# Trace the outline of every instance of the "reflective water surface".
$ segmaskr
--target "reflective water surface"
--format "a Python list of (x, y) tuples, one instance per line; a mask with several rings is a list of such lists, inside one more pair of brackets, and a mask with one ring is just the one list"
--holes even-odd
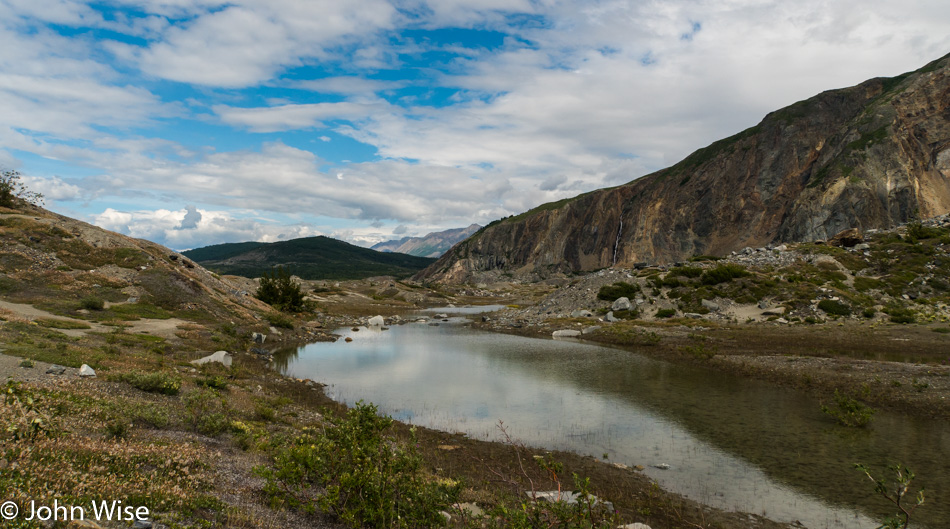
[[(412, 323), (385, 330), (336, 331), (353, 342), (318, 343), (279, 353), (274, 360), (283, 374), (324, 382), (329, 396), (351, 404), (359, 400), (371, 402), (399, 420), (496, 441), (498, 421), (504, 421), (512, 437), (534, 446), (570, 450), (599, 457), (607, 453), (611, 462), (647, 466), (645, 472), (666, 488), (716, 507), (759, 513), (780, 521), (800, 521), (810, 528), (871, 528), (882, 514), (892, 514), (883, 499), (872, 496), (873, 485), (851, 466), (859, 461), (878, 469), (898, 461), (917, 471), (919, 483), (927, 488), (927, 501), (914, 518), (924, 527), (949, 527), (950, 513), (950, 425), (878, 412), (867, 430), (840, 428), (821, 414), (817, 402), (794, 391), (702, 369), (669, 364), (630, 352), (566, 340), (542, 340), (475, 331), (463, 325)], [(667, 471), (651, 466), (669, 464)]]

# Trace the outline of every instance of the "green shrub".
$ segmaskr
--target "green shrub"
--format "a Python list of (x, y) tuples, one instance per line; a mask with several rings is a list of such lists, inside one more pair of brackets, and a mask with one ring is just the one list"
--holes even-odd
[(862, 312), (863, 317), (868, 319), (872, 318), (876, 315), (877, 311), (872, 307), (868, 307), (870, 308), (865, 308)]
[[(290, 506), (312, 511), (318, 509), (336, 517), (350, 527), (405, 528), (442, 526), (446, 522), (440, 513), (458, 500), (462, 488), (457, 482), (446, 480), (435, 481), (426, 477), (421, 458), (416, 451), (414, 438), (408, 443), (399, 443), (388, 431), (393, 422), (391, 418), (378, 416), (376, 406), (359, 402), (342, 418), (327, 416), (330, 425), (321, 431), (306, 429), (288, 446), (277, 451), (272, 468), (258, 469), (267, 480), (266, 491), (273, 499), (286, 501)], [(305, 500), (300, 490), (313, 487), (306, 496), (315, 497), (316, 506)]]
[(703, 273), (703, 269), (699, 267), (683, 266), (678, 266), (680, 267), (675, 267), (670, 270), (667, 277), (678, 277), (680, 276), (690, 278), (696, 278), (701, 277)]
[(255, 297), (283, 311), (293, 312), (303, 310), (304, 306), (300, 283), (292, 280), (289, 273), (282, 267), (278, 266), (269, 272), (264, 272), (260, 280), (260, 284)]
[(267, 313), (263, 316), (272, 326), (280, 328), (293, 329), (294, 325), (293, 320), (289, 317), (283, 314), (279, 313)]
[(104, 310), (104, 301), (100, 298), (92, 296), (84, 298), (80, 301), (81, 308), (89, 310)]
[(21, 179), (21, 175), (18, 171), (12, 170), (3, 170), (0, 174), (0, 206), (15, 208), (21, 201), (40, 206), (43, 202), (43, 194), (28, 190), (28, 189)]
[(851, 313), (851, 309), (849, 305), (834, 300), (827, 299), (819, 301), (818, 308), (828, 314), (834, 316), (849, 316)]
[(195, 381), (197, 386), (217, 390), (225, 390), (228, 386), (228, 382), (226, 378), (220, 375), (215, 375), (199, 378)]
[(138, 389), (143, 391), (168, 395), (177, 395), (181, 389), (182, 380), (176, 376), (162, 372), (142, 373), (144, 372), (132, 372), (110, 377), (114, 380), (125, 382)]
[(870, 422), (875, 410), (861, 403), (855, 399), (845, 394), (841, 394), (836, 390), (834, 394), (834, 407), (830, 407), (821, 405), (819, 410), (833, 418), (840, 424), (844, 426), (855, 427), (864, 427)]
[(193, 431), (210, 436), (215, 436), (227, 430), (230, 425), (230, 421), (224, 412), (225, 406), (224, 402), (215, 390), (209, 389), (197, 389), (186, 394), (182, 399), (186, 409), (188, 422)]
[(891, 322), (904, 324), (916, 322), (916, 313), (911, 309), (895, 305), (890, 305), (884, 309), (884, 312), (889, 315)]
[(617, 282), (611, 285), (605, 285), (601, 287), (597, 294), (597, 298), (606, 301), (614, 301), (622, 297), (633, 298), (636, 294), (640, 292), (640, 285), (623, 282)]
[(658, 318), (668, 318), (673, 317), (676, 313), (676, 309), (661, 309), (656, 312), (655, 317)]
[(728, 263), (718, 265), (714, 268), (707, 270), (701, 275), (700, 280), (704, 285), (714, 285), (730, 281), (739, 278), (751, 275), (742, 265)]

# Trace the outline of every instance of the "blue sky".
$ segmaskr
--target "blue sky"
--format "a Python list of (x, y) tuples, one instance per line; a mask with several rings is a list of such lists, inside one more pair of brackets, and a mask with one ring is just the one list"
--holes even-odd
[(20, 171), (32, 188), (45, 194), (48, 209), (181, 250), (221, 242), (282, 239), (323, 234), (362, 244), (495, 220), (546, 202), (625, 182), (671, 164), (700, 147), (757, 123), (766, 113), (824, 90), (912, 70), (950, 51), (950, 4), (944, 1), (612, 0), (350, 0), (103, 0), (0, 0), (0, 166)]

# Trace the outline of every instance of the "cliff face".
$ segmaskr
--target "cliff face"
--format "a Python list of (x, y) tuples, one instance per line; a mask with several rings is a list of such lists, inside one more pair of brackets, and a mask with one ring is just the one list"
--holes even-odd
[(414, 256), (436, 258), (441, 256), (453, 246), (476, 232), (481, 226), (473, 224), (465, 228), (459, 228), (430, 233), (422, 237), (406, 237), (401, 239), (382, 242), (371, 247), (371, 249), (383, 252), (402, 253)]
[(544, 276), (553, 272), (578, 272), (638, 262), (665, 263), (700, 254), (720, 255), (745, 247), (827, 238), (847, 228), (886, 228), (916, 218), (926, 218), (950, 212), (950, 54), (917, 71), (897, 77), (872, 79), (852, 88), (828, 91), (767, 115), (758, 125), (697, 151), (674, 166), (614, 188), (595, 191), (494, 222), (454, 248), (419, 275), (424, 279), (450, 282), (470, 280), (477, 272), (496, 270)]

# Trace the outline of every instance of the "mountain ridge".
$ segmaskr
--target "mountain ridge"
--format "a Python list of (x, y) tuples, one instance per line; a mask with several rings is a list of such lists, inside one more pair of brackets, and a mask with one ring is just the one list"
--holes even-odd
[(875, 78), (849, 88), (829, 90), (767, 114), (757, 125), (697, 150), (675, 165), (612, 188), (601, 189), (538, 207), (518, 215), (497, 220), (456, 246), (416, 278), (447, 282), (469, 281), (486, 272), (516, 274), (533, 279), (559, 273), (576, 273), (639, 262), (668, 263), (699, 254), (722, 255), (741, 248), (827, 238), (844, 229), (887, 228), (916, 217), (926, 218), (950, 212), (950, 56), (944, 56), (913, 72), (890, 78)]
[(358, 279), (375, 276), (407, 276), (417, 272), (432, 263), (433, 259), (401, 254), (384, 253), (354, 245), (324, 236), (316, 236), (269, 243), (253, 242), (219, 244), (186, 251), (181, 254), (217, 273), (257, 277), (277, 266), (284, 266), (293, 274), (304, 279)]
[(385, 252), (401, 253), (423, 257), (438, 258), (453, 246), (481, 228), (478, 224), (474, 223), (464, 228), (457, 228), (435, 232), (431, 232), (421, 237), (404, 237), (400, 239), (381, 242), (374, 245), (370, 249)]

